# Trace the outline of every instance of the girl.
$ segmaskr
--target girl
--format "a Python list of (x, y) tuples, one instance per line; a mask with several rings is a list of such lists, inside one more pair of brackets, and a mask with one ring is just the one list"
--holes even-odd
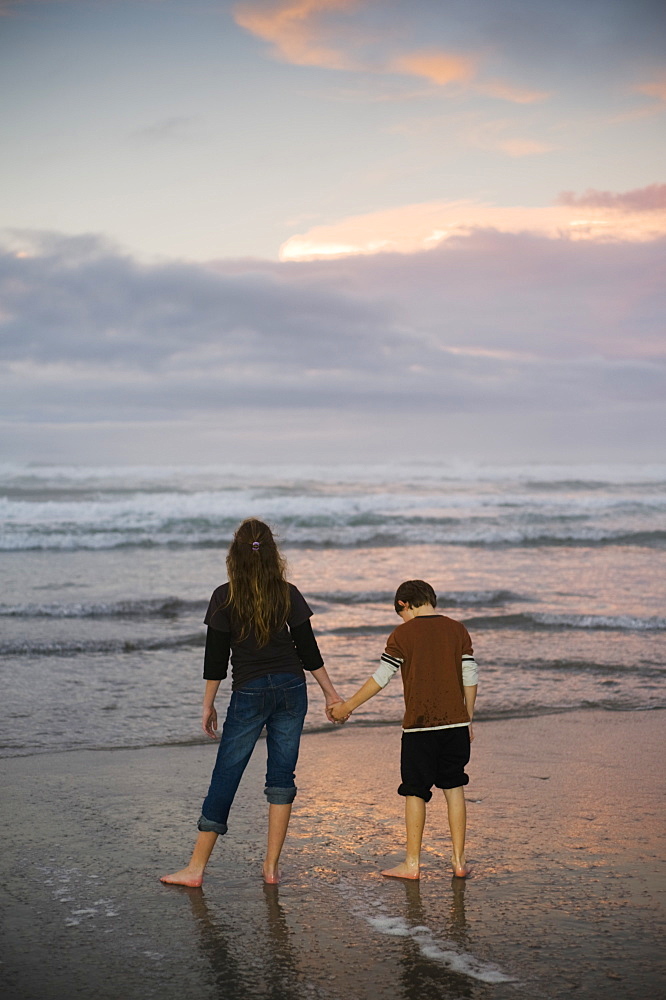
[(198, 824), (199, 834), (189, 863), (183, 870), (161, 877), (162, 882), (199, 888), (202, 884), (204, 871), (218, 836), (226, 833), (229, 811), (245, 768), (262, 731), (266, 725), (268, 758), (265, 793), (269, 806), (267, 850), (263, 866), (264, 882), (271, 884), (279, 882), (278, 862), (287, 830), (296, 789), (294, 778), (302, 728), (307, 709), (307, 695), (303, 667), (311, 672), (324, 693), (328, 718), (331, 706), (341, 701), (328, 676), (309, 621), (312, 613), (299, 590), (285, 579), (285, 564), (268, 525), (252, 517), (240, 523), (226, 559), (229, 582), (214, 590), (204, 621), (208, 626), (204, 664), (205, 687), (202, 726), (211, 739), (216, 737), (217, 717), (214, 702), (220, 682), (226, 677), (230, 652), (232, 668), (232, 692), (211, 782)]

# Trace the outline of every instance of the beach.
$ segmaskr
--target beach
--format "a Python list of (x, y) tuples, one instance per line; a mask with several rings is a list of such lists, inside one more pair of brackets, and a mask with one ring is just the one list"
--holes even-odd
[[(3, 467), (0, 472), (1, 541), (5, 587), (0, 608), (0, 748), (3, 912), (1, 981), (9, 1000), (111, 1000), (180, 999), (451, 1000), (478, 998), (644, 1000), (665, 993), (657, 967), (663, 923), (662, 752), (666, 697), (664, 645), (666, 468), (660, 467), (451, 467), (435, 464), (383, 467), (137, 468)], [(278, 888), (264, 886), (260, 876), (266, 825), (263, 742), (255, 752), (201, 891), (164, 886), (158, 876), (180, 869), (189, 855), (216, 748), (199, 729), (205, 610), (212, 590), (225, 580), (225, 551), (239, 521), (252, 513), (272, 522), (288, 559), (290, 575), (313, 609), (313, 627), (328, 670), (340, 694), (347, 697), (373, 672), (396, 619), (392, 598), (401, 579), (426, 579), (436, 588), (439, 611), (467, 624), (481, 671), (468, 799), (470, 880), (451, 878), (444, 801), (439, 792), (429, 807), (422, 878), (418, 884), (383, 879), (379, 873), (400, 861), (404, 835), (398, 771), (403, 685), (396, 679), (340, 729), (325, 722), (317, 684), (309, 684), (310, 702), (297, 775), (299, 788)], [(223, 718), (232, 685), (220, 687), (217, 710)]]
[(419, 884), (381, 878), (380, 869), (400, 860), (403, 840), (402, 801), (396, 794), (400, 727), (357, 725), (304, 736), (297, 777), (299, 790), (284, 856), (282, 885), (265, 888), (260, 877), (266, 808), (262, 792), (265, 746), (259, 743), (231, 814), (229, 834), (218, 843), (202, 890), (162, 886), (158, 877), (186, 861), (214, 755), (214, 745), (65, 752), (4, 759), (1, 763), (4, 809), (2, 977), (8, 1000), (63, 998), (215, 997), (432, 998), (538, 997), (639, 998), (662, 996), (666, 984), (658, 968), (663, 942), (663, 712), (578, 712), (478, 723), (467, 790), (469, 880), (451, 878), (443, 797), (436, 793), (429, 807), (422, 878)]

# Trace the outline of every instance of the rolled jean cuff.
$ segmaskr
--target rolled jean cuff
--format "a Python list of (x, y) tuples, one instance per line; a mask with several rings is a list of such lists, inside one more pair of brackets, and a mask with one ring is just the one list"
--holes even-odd
[(298, 791), (295, 786), (288, 787), (266, 786), (264, 792), (270, 804), (291, 804), (294, 800)]
[(201, 813), (197, 826), (199, 831), (204, 832), (214, 832), (220, 835), (223, 835), (227, 833), (228, 827), (226, 823), (218, 823), (208, 819)]

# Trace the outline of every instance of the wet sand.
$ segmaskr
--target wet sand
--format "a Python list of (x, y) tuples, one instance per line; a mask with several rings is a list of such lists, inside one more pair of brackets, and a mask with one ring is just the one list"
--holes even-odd
[(157, 878), (185, 862), (215, 753), (215, 746), (63, 753), (2, 761), (2, 982), (7, 1000), (183, 998), (238, 1000), (308, 998), (427, 1000), (431, 998), (580, 997), (592, 1000), (635, 1000), (666, 995), (666, 982), (657, 965), (663, 951), (664, 903), (663, 743), (664, 713), (579, 713), (478, 724), (468, 788), (468, 858), (475, 869), (469, 881), (451, 878), (444, 801), (438, 793), (429, 807), (423, 877), (418, 884), (382, 879), (379, 870), (400, 860), (403, 839), (402, 800), (396, 795), (400, 729), (352, 727), (304, 737), (298, 775), (299, 793), (283, 861), (284, 881), (279, 887), (264, 887), (260, 877), (266, 806), (262, 795), (265, 745), (257, 747), (230, 819), (230, 833), (218, 843), (203, 891), (163, 886)]

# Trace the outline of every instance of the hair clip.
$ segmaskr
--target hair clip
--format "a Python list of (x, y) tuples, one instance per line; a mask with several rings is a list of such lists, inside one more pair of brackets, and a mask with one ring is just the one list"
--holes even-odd
[(255, 540), (252, 544), (252, 548), (256, 553), (260, 547), (260, 542)]

